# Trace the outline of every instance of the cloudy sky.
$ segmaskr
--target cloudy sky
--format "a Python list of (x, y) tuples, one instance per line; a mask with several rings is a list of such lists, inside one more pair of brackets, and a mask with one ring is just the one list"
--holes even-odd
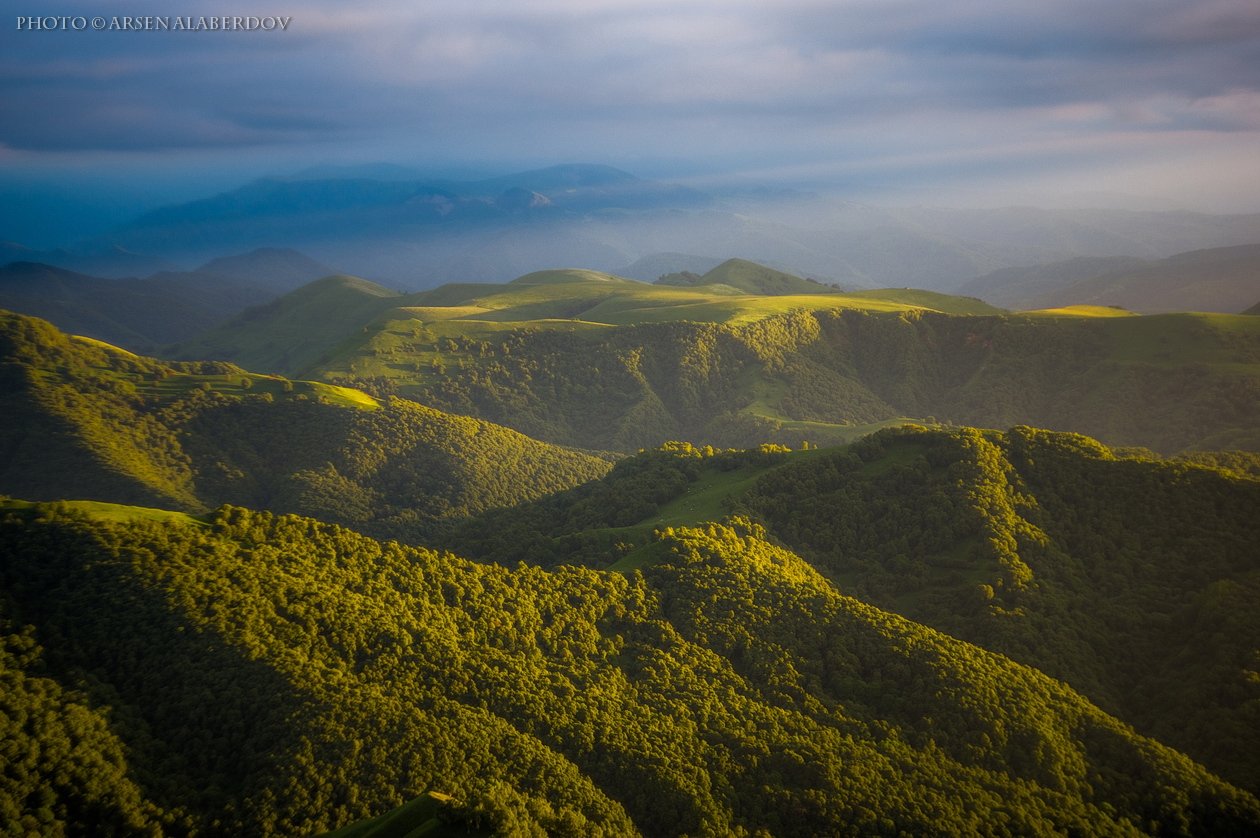
[[(39, 215), (95, 207), (101, 217), (236, 185), (256, 176), (317, 164), (392, 161), (434, 171), (484, 173), (565, 162), (608, 162), (639, 174), (703, 184), (730, 180), (804, 187), (873, 203), (972, 204), (1072, 200), (1114, 192), (1150, 199), (1152, 205), (1227, 211), (1260, 210), (1260, 3), (1255, 0), (633, 0), (386, 0), (364, 9), (336, 0), (209, 2), (177, 14), (291, 16), (284, 32), (38, 31), (19, 29), (19, 17), (53, 8), (35, 0), (9, 5), (0, 32), (0, 175), (8, 208), (0, 217), (0, 239)], [(171, 2), (69, 0), (54, 5), (59, 16), (172, 15)]]

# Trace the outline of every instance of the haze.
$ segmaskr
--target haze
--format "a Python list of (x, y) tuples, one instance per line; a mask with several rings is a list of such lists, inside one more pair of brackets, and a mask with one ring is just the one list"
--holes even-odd
[[(285, 2), (231, 13), (293, 16), (286, 32), (17, 31), (14, 12), (3, 19), (0, 101), (0, 237), (46, 248), (108, 230), (153, 207), (231, 189), (256, 177), (320, 164), (399, 163), (436, 175), (476, 176), (567, 162), (602, 162), (648, 177), (701, 186), (782, 185), (875, 204), (1113, 206), (1243, 212), (1260, 209), (1260, 6), (1248, 0), (1003, 3), (995, 0), (942, 4), (921, 0), (748, 2), (552, 0), (524, 5), (458, 2), (382, 3), (367, 11), (332, 2)], [(170, 15), (169, 3), (61, 3), (58, 15)]]

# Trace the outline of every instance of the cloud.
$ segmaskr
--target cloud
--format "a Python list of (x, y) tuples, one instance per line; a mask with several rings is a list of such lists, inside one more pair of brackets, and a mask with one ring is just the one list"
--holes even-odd
[[(277, 149), (347, 158), (384, 153), (410, 162), (478, 156), (493, 160), (693, 161), (697, 170), (855, 170), (893, 154), (935, 161), (940, 178), (974, 158), (1013, 159), (1035, 171), (1090, 171), (1136, 135), (1167, 135), (1169, 149), (1190, 131), (1208, 168), (1214, 146), (1260, 130), (1260, 7), (1251, 0), (1061, 0), (1049, 2), (902, 0), (545, 0), (523, 4), (438, 0), (418, 4), (391, 0), (365, 9), (319, 0), (265, 12), (293, 16), (288, 32), (259, 33), (3, 32), (0, 54), (0, 145), (38, 155), (117, 150), (138, 154), (203, 149)], [(172, 14), (168, 4), (141, 0), (108, 14)], [(70, 0), (61, 14), (102, 14), (100, 2)], [(1163, 148), (1157, 136), (1143, 141), (1143, 149)]]

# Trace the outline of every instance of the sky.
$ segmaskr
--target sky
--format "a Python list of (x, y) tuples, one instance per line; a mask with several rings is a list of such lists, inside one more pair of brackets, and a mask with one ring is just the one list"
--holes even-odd
[[(257, 177), (329, 163), (395, 162), (442, 174), (485, 175), (568, 162), (607, 163), (640, 175), (703, 186), (730, 183), (788, 186), (875, 204), (986, 205), (1120, 201), (1221, 212), (1260, 211), (1260, 3), (1255, 0), (772, 0), (426, 0), (353, 6), (340, 0), (261, 0), (178, 9), (168, 2), (68, 0), (53, 5), (67, 28), (35, 29), (23, 17), (52, 9), (48, 3), (16, 0), (0, 23), (0, 238), (46, 245), (59, 227), (77, 231), (106, 226), (155, 205), (223, 191)], [(115, 17), (226, 15), (290, 18), (282, 31), (128, 31), (112, 28)]]

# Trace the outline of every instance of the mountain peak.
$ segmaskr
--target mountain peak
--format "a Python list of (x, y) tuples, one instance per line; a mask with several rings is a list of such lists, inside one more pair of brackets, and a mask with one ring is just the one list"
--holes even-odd
[(666, 285), (693, 286), (724, 285), (746, 293), (763, 295), (817, 294), (834, 290), (814, 281), (781, 271), (741, 258), (730, 258), (700, 276), (688, 271), (666, 275), (657, 280), (657, 284)]

